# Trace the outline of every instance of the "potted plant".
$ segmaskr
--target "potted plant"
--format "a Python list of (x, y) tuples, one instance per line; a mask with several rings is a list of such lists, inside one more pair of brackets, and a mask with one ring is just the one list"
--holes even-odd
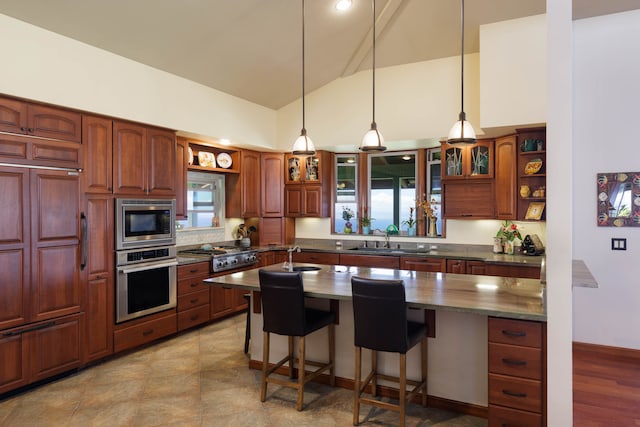
[(349, 221), (354, 217), (354, 213), (352, 209), (348, 207), (344, 206), (343, 205), (342, 216), (342, 217), (346, 222), (344, 226), (344, 233), (349, 235), (352, 231), (352, 223)]
[(402, 224), (407, 225), (408, 229), (408, 235), (411, 236), (415, 236), (415, 227), (416, 221), (413, 217), (414, 207), (409, 208), (410, 212), (409, 219), (402, 222)]
[(518, 229), (516, 224), (508, 220), (505, 220), (502, 225), (497, 232), (496, 237), (503, 238), (504, 242), (504, 254), (514, 255), (514, 242), (515, 238), (522, 240), (521, 234)]
[(375, 219), (370, 217), (362, 216), (364, 217), (359, 217), (359, 222), (362, 229), (362, 233), (366, 235), (370, 234), (371, 228), (371, 222)]
[(417, 205), (422, 208), (424, 217), (426, 222), (427, 234), (428, 237), (437, 237), (437, 233), (436, 226), (437, 216), (433, 207), (434, 200), (429, 199), (428, 195), (425, 195), (425, 197), (418, 201)]

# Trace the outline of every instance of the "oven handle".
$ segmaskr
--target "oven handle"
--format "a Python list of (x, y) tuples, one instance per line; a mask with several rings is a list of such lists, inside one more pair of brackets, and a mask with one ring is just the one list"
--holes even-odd
[(167, 261), (156, 261), (139, 264), (131, 266), (121, 266), (117, 267), (119, 273), (127, 274), (142, 271), (153, 269), (168, 267), (177, 266), (178, 264), (177, 260), (171, 260)]

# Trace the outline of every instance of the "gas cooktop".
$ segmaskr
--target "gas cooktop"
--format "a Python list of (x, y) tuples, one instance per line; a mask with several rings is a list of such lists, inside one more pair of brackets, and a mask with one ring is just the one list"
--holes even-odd
[(257, 263), (257, 251), (248, 247), (226, 246), (221, 247), (199, 248), (182, 250), (178, 253), (183, 254), (210, 256), (212, 260), (211, 267), (211, 272), (218, 272), (228, 270), (237, 269), (243, 267), (248, 267)]

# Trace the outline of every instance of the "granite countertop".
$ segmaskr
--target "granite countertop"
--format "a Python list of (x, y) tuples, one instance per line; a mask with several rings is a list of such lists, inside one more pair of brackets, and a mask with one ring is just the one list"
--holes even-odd
[[(344, 300), (351, 300), (351, 290), (350, 277), (355, 276), (385, 279), (402, 279), (405, 285), (407, 302), (413, 307), (440, 310), (466, 312), (516, 319), (546, 321), (545, 303), (545, 289), (539, 280), (443, 273), (434, 273), (384, 269), (296, 263), (299, 267), (317, 267), (317, 271), (304, 272), (305, 295), (311, 297)], [(211, 285), (236, 288), (255, 291), (260, 289), (259, 285), (258, 268), (204, 280)], [(274, 265), (263, 268), (282, 271), (280, 265)]]

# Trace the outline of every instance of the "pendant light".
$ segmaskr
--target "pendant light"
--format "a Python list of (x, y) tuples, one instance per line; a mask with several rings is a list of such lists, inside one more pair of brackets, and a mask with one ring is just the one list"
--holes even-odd
[(476, 141), (476, 134), (471, 124), (466, 119), (466, 114), (463, 107), (464, 101), (464, 0), (461, 0), (461, 111), (458, 120), (451, 129), (448, 136), (447, 143), (455, 145), (474, 144)]
[(372, 121), (370, 130), (364, 135), (360, 148), (361, 151), (384, 151), (387, 149), (384, 145), (384, 138), (378, 130), (375, 120), (375, 46), (376, 32), (375, 28), (376, 18), (376, 4), (375, 0), (372, 0), (373, 18), (372, 32), (373, 36), (372, 55), (372, 83), (373, 81), (372, 90)]
[(305, 126), (305, 0), (302, 0), (302, 127), (300, 136), (294, 141), (292, 152), (294, 155), (307, 156), (313, 156), (316, 152), (314, 145), (311, 139), (307, 136), (307, 132)]

